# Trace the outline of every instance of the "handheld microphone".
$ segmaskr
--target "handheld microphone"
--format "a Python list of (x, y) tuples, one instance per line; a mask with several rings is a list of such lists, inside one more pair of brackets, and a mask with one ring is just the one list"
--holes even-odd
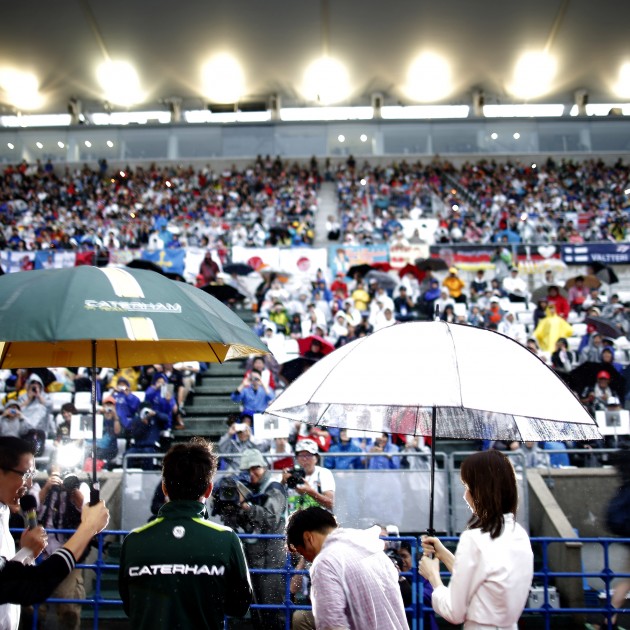
[(37, 510), (37, 502), (34, 496), (27, 494), (20, 498), (20, 505), (27, 523), (28, 529), (33, 529), (38, 526), (37, 515), (36, 508)]

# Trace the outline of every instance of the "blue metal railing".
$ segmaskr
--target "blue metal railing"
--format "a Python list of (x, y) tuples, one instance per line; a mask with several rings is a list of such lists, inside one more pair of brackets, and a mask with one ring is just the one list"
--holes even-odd
[[(526, 617), (536, 616), (536, 627), (540, 627), (541, 619), (546, 630), (552, 628), (552, 618), (562, 615), (564, 619), (568, 616), (583, 620), (581, 616), (597, 617), (600, 626), (605, 627), (605, 619), (612, 629), (612, 616), (616, 613), (630, 613), (630, 608), (613, 609), (611, 602), (611, 589), (612, 581), (619, 578), (630, 579), (630, 572), (616, 572), (611, 568), (610, 545), (622, 542), (630, 544), (630, 539), (610, 538), (546, 538), (540, 537), (530, 539), (536, 552), (535, 562), (539, 567), (534, 574), (534, 582), (543, 587), (543, 598), (540, 608), (525, 608), (523, 615), (523, 627), (527, 627)], [(46, 601), (51, 604), (64, 603), (75, 603), (92, 610), (93, 628), (98, 629), (103, 606), (122, 606), (120, 598), (104, 596), (103, 573), (107, 571), (117, 571), (120, 565), (107, 563), (104, 558), (105, 537), (123, 537), (129, 532), (121, 530), (107, 530), (96, 537), (97, 558), (95, 562), (78, 564), (77, 568), (94, 572), (94, 583), (91, 595), (83, 599), (71, 599), (51, 598)], [(571, 543), (579, 545), (594, 544), (601, 546), (603, 553), (603, 565), (600, 571), (556, 571), (549, 568), (549, 546), (556, 544), (566, 545)], [(550, 596), (555, 579), (578, 578), (585, 584), (587, 578), (599, 578), (604, 586), (603, 591), (592, 591), (602, 605), (586, 605), (579, 607), (563, 607), (552, 601)], [(412, 602), (406, 609), (411, 622), (410, 627), (414, 630), (421, 630), (425, 627), (424, 616), (432, 610), (423, 604), (423, 581), (417, 571), (417, 559), (421, 553), (421, 539), (414, 537), (388, 537), (383, 540), (398, 542), (405, 541), (410, 545), (412, 553), (412, 571), (400, 574), (411, 583)], [(285, 628), (290, 629), (292, 613), (297, 610), (310, 610), (310, 605), (293, 603), (290, 590), (291, 577), (295, 575), (308, 575), (308, 571), (294, 569), (288, 556), (285, 566), (274, 569), (250, 569), (250, 574), (283, 574), (285, 578), (285, 594), (283, 602), (268, 604), (252, 604), (251, 609), (280, 610), (285, 611)], [(284, 538), (280, 535), (248, 535), (238, 535), (242, 538)], [(458, 537), (443, 537), (442, 542), (456, 544)], [(71, 534), (74, 530), (62, 530), (48, 529), (48, 533), (60, 533)], [(33, 617), (33, 629), (37, 628), (38, 610), (36, 605)], [(448, 579), (449, 573), (443, 572), (443, 578)]]

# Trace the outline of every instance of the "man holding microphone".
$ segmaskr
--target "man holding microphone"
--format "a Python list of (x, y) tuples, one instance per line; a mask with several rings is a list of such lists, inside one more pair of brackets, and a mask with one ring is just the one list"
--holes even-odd
[(52, 591), (75, 568), (76, 558), (81, 556), (93, 537), (105, 528), (109, 520), (109, 513), (102, 501), (93, 506), (84, 506), (80, 523), (74, 535), (59, 549), (38, 566), (26, 566), (47, 546), (47, 534), (41, 526), (35, 526), (35, 518), (27, 517), (31, 526), (21, 536), (19, 552), (15, 553), (15, 545), (9, 530), (9, 517), (11, 512), (17, 512), (20, 507), (20, 500), (30, 488), (35, 474), (33, 447), (27, 442), (17, 437), (0, 437), (0, 605), (0, 630), (16, 630), (19, 624), (20, 606), (43, 602)]

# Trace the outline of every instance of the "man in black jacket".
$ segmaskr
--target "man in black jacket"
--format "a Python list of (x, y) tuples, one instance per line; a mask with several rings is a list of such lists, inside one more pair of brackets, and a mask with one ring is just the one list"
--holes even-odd
[(8, 513), (18, 511), (20, 499), (32, 485), (32, 480), (35, 474), (33, 448), (30, 443), (15, 437), (0, 437), (0, 605), (0, 625), (4, 628), (16, 629), (19, 621), (19, 605), (28, 605), (44, 601), (54, 589), (75, 567), (76, 559), (80, 557), (93, 537), (105, 528), (109, 519), (109, 513), (102, 501), (94, 506), (84, 506), (81, 521), (74, 535), (59, 549), (38, 566), (26, 566), (30, 559), (38, 556), (47, 545), (47, 534), (41, 526), (26, 530), (21, 536), (21, 549), (16, 555), (13, 540), (8, 531)]
[(211, 495), (217, 464), (217, 458), (208, 442), (196, 437), (191, 442), (175, 444), (165, 456), (163, 464), (163, 491), (168, 500), (161, 508), (156, 519), (130, 533), (124, 541), (120, 559), (119, 588), (125, 611), (129, 616), (135, 630), (152, 630), (156, 628), (222, 630), (225, 615), (241, 617), (246, 614), (252, 599), (252, 589), (247, 565), (240, 540), (233, 530), (206, 520), (205, 500)]

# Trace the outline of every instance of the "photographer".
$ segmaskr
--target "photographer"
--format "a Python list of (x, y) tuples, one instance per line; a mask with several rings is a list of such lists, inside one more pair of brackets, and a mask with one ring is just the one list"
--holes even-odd
[(123, 428), (128, 429), (140, 407), (140, 399), (131, 392), (129, 381), (122, 377), (118, 377), (115, 389), (111, 394), (116, 403), (116, 413)]
[(50, 426), (52, 405), (47, 395), (45, 394), (43, 380), (36, 374), (31, 374), (26, 386), (26, 391), (19, 399), (26, 426), (26, 434), (34, 432), (41, 436), (43, 434), (44, 439), (50, 434), (54, 434), (54, 428)]
[[(287, 502), (285, 489), (282, 484), (274, 480), (263, 456), (258, 450), (248, 449), (243, 454), (240, 462), (241, 476), (244, 487), (236, 486), (241, 489), (232, 495), (236, 502), (226, 510), (220, 506), (220, 491), (221, 483), (217, 484), (217, 493), (212, 496), (224, 519), (225, 512), (232, 515), (227, 517), (226, 523), (247, 534), (284, 534), (285, 516)], [(271, 539), (250, 538), (243, 541), (249, 567), (255, 569), (283, 569), (286, 560), (285, 544), (283, 538)], [(285, 592), (284, 575), (279, 574), (253, 574), (252, 580), (256, 604), (282, 604)], [(284, 617), (280, 610), (271, 610), (260, 609), (251, 612), (255, 628), (262, 630), (281, 630), (284, 626)]]
[(296, 442), (295, 449), (297, 465), (292, 469), (284, 469), (282, 483), (288, 487), (288, 506), (289, 514), (301, 509), (311, 506), (320, 506), (332, 512), (334, 508), (335, 480), (331, 471), (318, 465), (319, 461), (319, 450), (317, 444), (311, 439), (303, 439)]
[[(150, 404), (145, 402), (141, 406), (138, 416), (130, 423), (129, 432), (132, 438), (132, 445), (127, 449), (127, 453), (158, 453), (161, 447), (161, 433), (169, 427), (170, 420), (166, 414), (157, 411), (150, 406)], [(138, 467), (148, 470), (154, 469), (156, 466), (153, 459), (143, 458), (138, 458), (139, 463)]]
[[(85, 493), (90, 493), (87, 484), (82, 484), (73, 472), (62, 476), (60, 468), (54, 468), (46, 483), (39, 492), (40, 507), (38, 511), (39, 521), (44, 528), (53, 529), (76, 529), (81, 521), (81, 511), (85, 501)], [(81, 605), (72, 603), (44, 604), (40, 609), (40, 617), (44, 626), (59, 627), (76, 630), (80, 627)], [(55, 589), (51, 596), (64, 599), (85, 599), (85, 593), (82, 569), (75, 568)], [(49, 557), (69, 539), (70, 534), (50, 533), (48, 537), (48, 545), (43, 553), (43, 558)], [(83, 562), (90, 547), (76, 561)], [(52, 612), (58, 624), (51, 617)]]
[(103, 433), (101, 438), (97, 440), (97, 459), (108, 463), (117, 457), (118, 449), (117, 438), (122, 435), (122, 427), (116, 411), (116, 402), (113, 396), (109, 395), (104, 397), (102, 402), (103, 424)]
[(0, 418), (0, 435), (7, 436), (19, 437), (25, 434), (28, 429), (18, 401), (14, 399), (7, 400), (7, 402)]

